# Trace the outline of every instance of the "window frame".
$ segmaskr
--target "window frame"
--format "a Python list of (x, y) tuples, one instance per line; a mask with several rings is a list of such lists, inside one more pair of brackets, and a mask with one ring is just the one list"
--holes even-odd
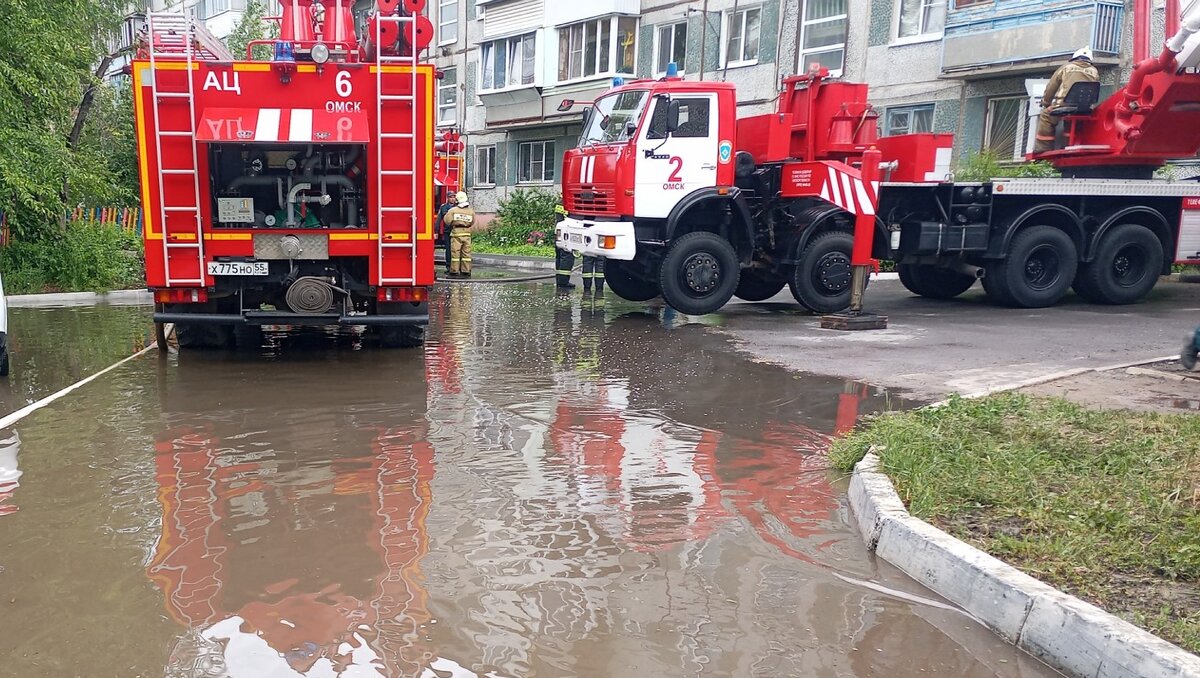
[[(497, 168), (496, 159), (496, 144), (474, 145), (472, 173), (472, 186), (478, 188), (494, 188), (496, 185), (496, 172)], [(480, 181), (479, 176), (479, 170), (481, 165), (487, 169), (487, 182)], [(488, 162), (484, 163), (480, 162), (480, 152), (485, 152), (488, 157)]]
[[(637, 69), (638, 16), (612, 14), (555, 27), (559, 48), (559, 68), (555, 71), (556, 83), (561, 84), (588, 81), (619, 76), (633, 76)], [(623, 47), (620, 43), (620, 25), (622, 19), (634, 20), (633, 62), (627, 72), (619, 70)], [(596, 37), (593, 65), (597, 68), (594, 73), (587, 74), (588, 40), (589, 28), (593, 30)], [(579, 55), (579, 75), (572, 75), (572, 60), (575, 55)], [(581, 44), (577, 46), (572, 44), (572, 35), (578, 28)], [(603, 45), (605, 32), (603, 26), (607, 22), (607, 46)], [(606, 58), (607, 64), (601, 63)]]
[[(447, 76), (453, 73), (453, 82), (447, 83), (450, 78), (445, 77), (437, 82), (435, 109), (436, 107), (435, 127), (456, 126), (458, 118), (458, 105), (459, 85), (457, 75), (457, 67), (449, 67), (441, 70)], [(453, 92), (453, 100), (447, 106), (443, 98), (443, 92), (447, 90)], [(450, 119), (443, 117), (444, 110), (450, 110)]]
[(666, 30), (670, 32), (671, 38), (671, 44), (670, 55), (674, 56), (676, 45), (676, 29), (682, 26), (684, 31), (683, 40), (684, 58), (682, 62), (677, 62), (678, 73), (681, 77), (686, 73), (688, 20), (660, 24), (654, 25), (654, 34), (652, 59), (653, 71), (656, 76), (665, 75), (667, 64), (659, 64), (660, 48), (662, 37), (662, 31)]
[[(920, 103), (918, 104), (910, 104), (888, 107), (885, 109), (883, 134), (880, 136), (893, 136), (892, 128), (893, 130), (892, 119), (893, 115), (904, 114), (909, 115), (909, 121), (907, 125), (907, 131), (898, 134), (908, 134), (933, 131), (933, 117), (936, 110), (936, 103)], [(912, 114), (918, 112), (929, 111), (930, 125), (930, 130), (914, 130), (912, 122), (913, 119)]]
[[(555, 140), (517, 141), (517, 174), (515, 185), (521, 186), (532, 185), (553, 185), (557, 179), (557, 173), (554, 167), (554, 158), (557, 151), (557, 145)], [(540, 177), (536, 178), (532, 176), (533, 159), (532, 148), (541, 146), (542, 152)], [(529, 176), (524, 176), (524, 159), (522, 155), (527, 146), (530, 150), (530, 171)], [(550, 175), (547, 179), (547, 167), (550, 171)]]
[[(807, 72), (804, 63), (807, 56), (811, 55), (840, 50), (842, 54), (842, 59), (837, 69), (829, 68), (830, 77), (841, 77), (845, 68), (849, 23), (849, 0), (842, 0), (845, 11), (841, 14), (814, 20), (806, 19), (808, 3), (813, 0), (804, 0), (799, 7), (800, 38), (797, 47), (797, 56), (796, 65), (797, 73), (803, 74)], [(810, 26), (841, 21), (845, 22), (841, 42), (817, 47), (808, 48), (804, 47)]]
[[(459, 40), (458, 28), (459, 0), (437, 0), (437, 30), (438, 46), (443, 46), (456, 44)], [(454, 30), (454, 35), (453, 39), (446, 39), (444, 35), (444, 31), (447, 26), (452, 26)], [(445, 8), (452, 5), (453, 9), (450, 21), (446, 21)]]
[[(935, 31), (924, 30), (924, 27), (919, 27), (919, 32), (911, 36), (900, 36), (902, 21), (904, 0), (895, 0), (894, 9), (894, 16), (891, 46), (897, 46), (937, 41), (942, 40), (945, 34), (945, 23), (948, 17), (949, 6), (950, 2), (955, 2), (957, 7), (957, 0), (921, 0), (917, 10), (921, 13), (918, 21), (923, 21), (925, 16), (923, 10), (928, 6), (942, 5), (943, 9), (942, 29)], [(989, 3), (993, 0), (983, 0)]]
[[(496, 38), (484, 42), (480, 44), (479, 71), (479, 93), (484, 95), (499, 92), (534, 87), (538, 85), (538, 45), (537, 30)], [(533, 61), (530, 73), (521, 72), (519, 80), (524, 80), (527, 75), (530, 82), (519, 82), (515, 84), (508, 84), (507, 79), (510, 70), (507, 61), (510, 44), (517, 45), (521, 63), (524, 64), (524, 46), (527, 40), (531, 40), (533, 44)], [(487, 57), (490, 49), (494, 52), (499, 45), (504, 47), (506, 60), (504, 72), (505, 76), (505, 83), (500, 86), (495, 86), (493, 71), (493, 87), (485, 86), (487, 70)], [(494, 71), (494, 59), (492, 68)]]
[[(736, 10), (723, 10), (722, 15), (720, 51), (722, 68), (736, 68), (752, 66), (760, 63), (759, 55), (763, 33), (762, 15), (763, 5), (753, 5), (752, 6), (740, 7)], [(745, 53), (746, 36), (745, 32), (749, 12), (758, 12), (758, 49), (753, 59), (742, 59)], [(738, 59), (730, 60), (728, 52), (731, 35), (730, 30), (732, 18), (741, 15), (741, 28), (742, 32), (739, 42), (740, 55)]]
[(1029, 129), (1032, 123), (1028, 114), (1030, 98), (1025, 95), (1002, 95), (985, 98), (985, 116), (981, 149), (994, 151), (992, 140), (995, 112), (992, 107), (999, 101), (1018, 101), (1017, 122), (1017, 128), (1014, 132), (1012, 157), (1007, 158), (999, 157), (997, 161), (1004, 163), (1023, 162), (1029, 138)]

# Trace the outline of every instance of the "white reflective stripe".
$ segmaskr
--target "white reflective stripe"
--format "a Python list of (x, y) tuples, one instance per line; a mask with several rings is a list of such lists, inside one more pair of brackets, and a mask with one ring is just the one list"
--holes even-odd
[(594, 169), (596, 160), (596, 156), (589, 156), (587, 160), (587, 172), (586, 183), (593, 183), (594, 179)]
[(853, 190), (850, 177), (844, 173), (839, 173), (844, 196), (844, 203), (842, 206), (850, 212), (855, 214), (859, 211), (856, 209)]
[(837, 174), (832, 167), (827, 167), (828, 179), (826, 185), (830, 192), (831, 202), (836, 205), (844, 208), (845, 206), (842, 200)]
[(820, 198), (826, 201), (826, 202), (830, 202), (830, 197), (829, 186), (828, 182), (824, 182), (822, 186), (820, 194)]
[(579, 180), (581, 184), (586, 183), (588, 157), (584, 155), (581, 159), (580, 165)]
[(862, 213), (869, 215), (874, 215), (875, 211), (872, 198), (868, 193), (862, 179), (855, 179), (854, 182), (857, 193), (859, 207)]
[(312, 142), (312, 133), (313, 111), (310, 109), (291, 109), (290, 121), (289, 140), (295, 142)]
[(259, 113), (254, 137), (256, 141), (278, 141), (279, 135), (279, 126), (281, 114), (280, 109), (261, 109)]

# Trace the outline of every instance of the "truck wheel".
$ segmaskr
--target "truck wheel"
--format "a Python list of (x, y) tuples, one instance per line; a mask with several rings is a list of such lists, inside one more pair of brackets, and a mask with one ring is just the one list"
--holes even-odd
[(662, 262), (659, 277), (661, 290), (665, 301), (679, 312), (690, 315), (702, 315), (714, 312), (724, 306), (732, 297), (740, 279), (740, 268), (736, 252), (728, 241), (719, 235), (707, 232), (692, 232), (676, 238), (669, 248)]
[(843, 310), (849, 306), (851, 294), (851, 253), (853, 246), (853, 237), (848, 233), (836, 231), (816, 235), (801, 254), (789, 282), (792, 294), (800, 304), (816, 313), (835, 313)]
[(422, 346), (424, 342), (424, 327), (416, 325), (405, 325), (401, 326), (385, 326), (377, 328), (381, 346), (388, 349), (397, 348), (414, 348)]
[(1119, 305), (1135, 303), (1143, 298), (1155, 285), (1163, 265), (1164, 253), (1159, 239), (1146, 227), (1135, 224), (1123, 224), (1115, 227), (1104, 235), (1099, 245), (1095, 259), (1091, 263), (1081, 264), (1074, 282), (1074, 289), (1079, 296), (1093, 303)]
[(1007, 305), (1023, 308), (1041, 308), (1054, 305), (1064, 296), (1074, 280), (1078, 265), (1078, 254), (1074, 243), (1065, 232), (1051, 226), (1039, 225), (1022, 230), (1012, 240), (1007, 258), (999, 262), (988, 272), (988, 276), (996, 276), (993, 285), (998, 294), (992, 295)]
[(632, 271), (633, 263), (621, 260), (605, 259), (604, 277), (605, 281), (611, 290), (618, 296), (629, 301), (640, 302), (649, 300), (659, 296), (661, 292), (657, 281), (648, 281), (636, 276)]
[(897, 268), (901, 282), (907, 289), (915, 294), (932, 299), (945, 300), (957, 297), (972, 287), (976, 281), (974, 277), (946, 269), (928, 265), (899, 264)]
[(736, 297), (745, 301), (754, 302), (764, 301), (773, 297), (780, 292), (787, 283), (786, 279), (763, 272), (748, 269), (742, 271), (738, 284), (734, 293)]
[(226, 349), (231, 347), (234, 342), (232, 326), (222, 325), (196, 324), (176, 324), (176, 333), (180, 349)]

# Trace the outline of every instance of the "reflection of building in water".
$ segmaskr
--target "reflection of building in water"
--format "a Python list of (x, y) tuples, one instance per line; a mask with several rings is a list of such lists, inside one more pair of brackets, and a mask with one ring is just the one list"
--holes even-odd
[[(168, 676), (224, 675), (389, 676), (419, 675), (436, 657), (421, 641), (420, 627), (430, 619), (419, 560), (428, 551), (424, 523), (431, 502), (432, 450), (419, 428), (378, 429), (369, 455), (305, 462), (273, 453), (230, 450), (211, 424), (170, 431), (158, 445), (156, 459), (160, 501), (163, 511), (162, 534), (146, 573), (163, 589), (169, 615), (190, 630), (172, 650)], [(215, 673), (196, 673), (207, 666)]]
[(13, 501), (14, 494), (19, 486), (19, 480), (22, 475), (18, 465), (18, 455), (20, 447), (20, 439), (17, 431), (12, 431), (8, 437), (0, 441), (0, 516), (8, 515), (17, 511), (18, 507)]

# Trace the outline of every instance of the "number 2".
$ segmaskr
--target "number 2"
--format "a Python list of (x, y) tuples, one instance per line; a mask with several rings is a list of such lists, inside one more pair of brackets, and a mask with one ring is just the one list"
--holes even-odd
[(352, 93), (352, 83), (350, 73), (347, 71), (339, 71), (335, 79), (335, 88), (338, 95), (342, 97), (349, 97)]
[(679, 183), (683, 181), (683, 180), (679, 173), (682, 170), (683, 162), (680, 156), (673, 156), (669, 159), (669, 163), (675, 166), (668, 178), (668, 182)]

